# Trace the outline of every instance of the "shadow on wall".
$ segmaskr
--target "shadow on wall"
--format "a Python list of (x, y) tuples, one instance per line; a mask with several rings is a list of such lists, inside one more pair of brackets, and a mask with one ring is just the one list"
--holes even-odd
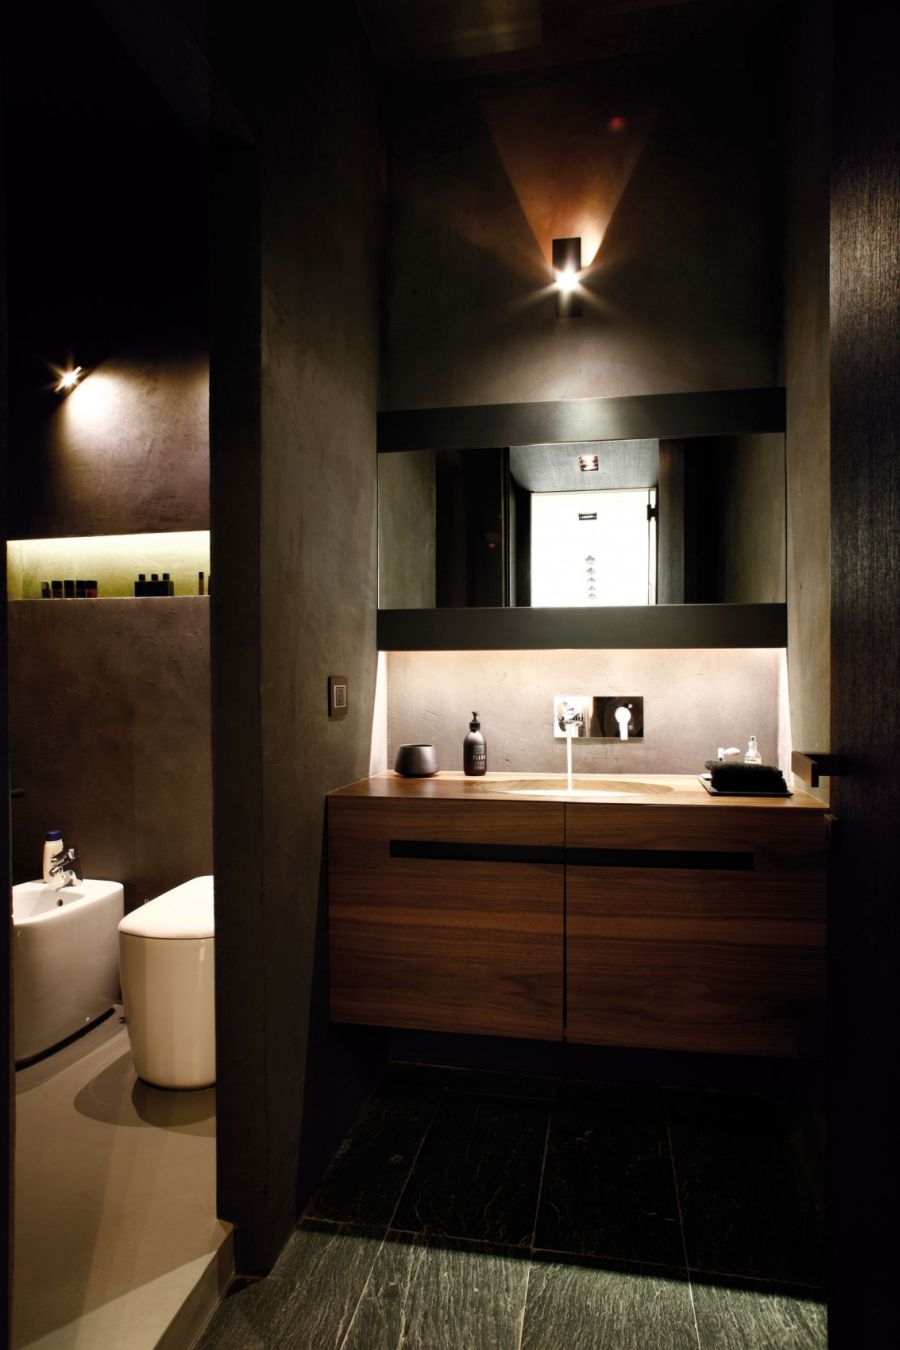
[(374, 1088), (386, 1064), (388, 1032), (383, 1028), (331, 1023), (329, 1007), (328, 882), (327, 873), (327, 814), (323, 826), (319, 892), (315, 923), (306, 1068), (298, 1176), (297, 1212), (301, 1212), (343, 1137), (360, 1104)]

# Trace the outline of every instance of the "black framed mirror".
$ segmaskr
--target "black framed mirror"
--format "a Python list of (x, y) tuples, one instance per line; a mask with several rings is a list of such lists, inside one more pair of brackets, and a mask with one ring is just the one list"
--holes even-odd
[(786, 642), (784, 390), (765, 389), (388, 412), (379, 415), (379, 648), (428, 649), (577, 647), (776, 646)]

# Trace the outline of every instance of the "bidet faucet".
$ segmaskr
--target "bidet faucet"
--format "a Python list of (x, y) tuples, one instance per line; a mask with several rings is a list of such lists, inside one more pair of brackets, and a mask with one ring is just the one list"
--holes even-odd
[(57, 889), (83, 881), (76, 846), (71, 846), (54, 855), (49, 872), (51, 880), (50, 885)]

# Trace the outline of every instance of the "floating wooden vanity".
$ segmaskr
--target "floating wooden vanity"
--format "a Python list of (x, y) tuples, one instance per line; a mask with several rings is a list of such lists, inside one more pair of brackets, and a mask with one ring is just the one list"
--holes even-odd
[(447, 772), (428, 779), (405, 779), (388, 771), (328, 795), (331, 1014), (334, 1021), (593, 1044), (793, 1057), (820, 1053), (824, 1018), (826, 807), (799, 791), (791, 798), (711, 797), (693, 776), (595, 776), (575, 780), (584, 795), (558, 796), (566, 781), (542, 775), (491, 774), (478, 780)]

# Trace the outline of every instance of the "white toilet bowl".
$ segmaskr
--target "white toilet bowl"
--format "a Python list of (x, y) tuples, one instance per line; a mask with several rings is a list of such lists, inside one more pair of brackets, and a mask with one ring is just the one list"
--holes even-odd
[(150, 1085), (166, 1088), (189, 1089), (208, 1087), (215, 1083), (214, 947), (213, 876), (201, 876), (179, 885), (128, 914), (118, 926), (120, 975), (126, 1022), (137, 1075)]

